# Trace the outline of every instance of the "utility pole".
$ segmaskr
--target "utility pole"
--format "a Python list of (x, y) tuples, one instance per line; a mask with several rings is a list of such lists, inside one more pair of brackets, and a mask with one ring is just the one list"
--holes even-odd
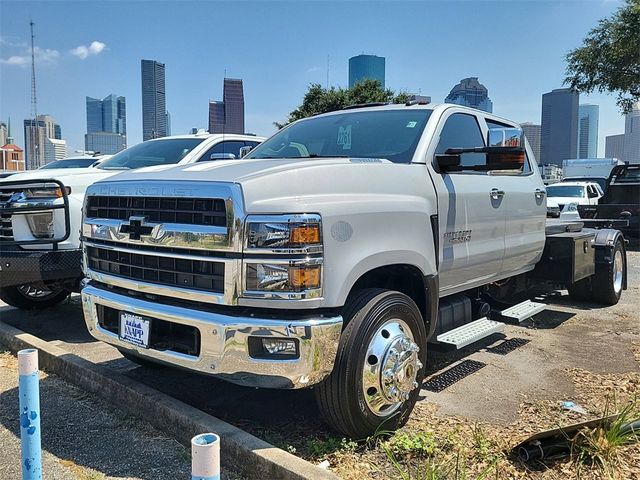
[(31, 47), (31, 61), (32, 65), (31, 86), (31, 113), (33, 117), (31, 137), (31, 154), (34, 157), (30, 160), (31, 166), (37, 168), (40, 164), (40, 154), (39, 150), (40, 140), (40, 132), (38, 123), (36, 85), (35, 62), (34, 31), (34, 22), (30, 19)]

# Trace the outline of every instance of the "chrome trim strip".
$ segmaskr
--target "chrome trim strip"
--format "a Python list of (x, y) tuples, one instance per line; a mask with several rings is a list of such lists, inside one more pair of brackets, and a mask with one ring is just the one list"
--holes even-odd
[[(208, 292), (173, 286), (167, 286), (129, 279), (91, 270), (85, 263), (85, 274), (87, 278), (104, 284), (148, 294), (163, 296), (169, 298), (177, 298), (189, 301), (199, 302), (222, 305), (236, 305), (236, 299), (231, 300), (223, 293)], [(226, 279), (229, 265), (225, 265), (225, 288), (227, 283)]]
[(101, 244), (85, 240), (83, 243), (85, 246), (109, 250), (142, 255), (184, 259), (189, 260), (206, 261), (222, 263), (233, 259), (222, 257), (202, 256), (179, 253), (175, 253), (168, 251), (162, 251), (160, 250), (156, 251), (127, 248), (128, 244), (124, 243), (120, 245)]
[(131, 239), (129, 233), (120, 233), (121, 226), (129, 224), (129, 220), (119, 220), (95, 218), (90, 218), (83, 221), (82, 232), (83, 237), (90, 239), (98, 239), (131, 244), (207, 250), (217, 250), (228, 251), (234, 249), (229, 243), (227, 227), (169, 223), (143, 222), (144, 226), (152, 228), (150, 235), (141, 235), (139, 239)]
[[(277, 320), (248, 316), (235, 317), (218, 313), (195, 310), (155, 303), (121, 295), (89, 285), (82, 290), (82, 299), (85, 321), (90, 334), (97, 339), (118, 347), (129, 350), (139, 356), (212, 375), (219, 375), (223, 379), (246, 386), (273, 388), (303, 388), (320, 382), (332, 371), (341, 334), (343, 319), (340, 315), (326, 317), (319, 315), (298, 320)], [(96, 305), (103, 305), (121, 311), (125, 311), (171, 322), (193, 326), (199, 330), (201, 341), (200, 356), (195, 357), (175, 352), (141, 348), (120, 340), (117, 334), (107, 331), (99, 326)], [(280, 360), (253, 358), (249, 356), (248, 341), (250, 337), (291, 338), (298, 340), (300, 358)]]

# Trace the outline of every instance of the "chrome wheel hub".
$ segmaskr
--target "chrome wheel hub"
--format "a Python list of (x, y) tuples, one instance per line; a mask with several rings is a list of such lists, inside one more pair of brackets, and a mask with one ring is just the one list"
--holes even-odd
[(617, 294), (622, 290), (623, 278), (623, 259), (622, 252), (618, 249), (615, 253), (613, 268), (613, 284), (614, 290)]
[(392, 319), (380, 327), (369, 343), (363, 369), (363, 383), (364, 397), (368, 407), (375, 414), (379, 416), (388, 416), (400, 407), (403, 402), (409, 399), (411, 391), (418, 387), (417, 374), (422, 367), (418, 357), (419, 347), (415, 342), (411, 331), (406, 323), (399, 319)]

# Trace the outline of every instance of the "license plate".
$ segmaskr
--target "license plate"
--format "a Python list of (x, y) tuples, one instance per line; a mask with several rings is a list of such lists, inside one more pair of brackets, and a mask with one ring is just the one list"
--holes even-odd
[(119, 316), (120, 324), (120, 329), (119, 338), (134, 345), (146, 348), (148, 348), (149, 336), (151, 319), (149, 318), (127, 312), (120, 312)]

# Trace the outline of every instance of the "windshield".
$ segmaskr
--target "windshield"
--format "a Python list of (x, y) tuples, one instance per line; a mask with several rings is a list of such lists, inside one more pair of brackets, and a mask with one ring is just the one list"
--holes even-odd
[(135, 169), (149, 166), (171, 164), (177, 163), (199, 144), (204, 140), (201, 138), (175, 138), (171, 139), (166, 139), (149, 141), (138, 144), (122, 151), (101, 163), (97, 168), (106, 170), (117, 169)]
[(302, 158), (329, 157), (374, 158), (386, 159), (398, 163), (408, 163), (412, 160), (415, 149), (431, 113), (429, 109), (405, 109), (399, 110), (349, 111), (333, 115), (314, 117), (295, 123), (279, 132), (254, 149), (246, 158)]
[(584, 186), (559, 185), (547, 186), (547, 197), (575, 197), (580, 198), (584, 197)]
[(578, 181), (593, 182), (598, 183), (598, 184), (604, 192), (606, 188), (607, 179), (603, 177), (583, 177), (571, 178), (567, 177), (563, 179), (563, 182), (568, 181)]
[(95, 158), (68, 158), (70, 159), (65, 159), (53, 161), (39, 168), (40, 169), (48, 169), (71, 168), (86, 168), (90, 166), (95, 163), (99, 159)]

